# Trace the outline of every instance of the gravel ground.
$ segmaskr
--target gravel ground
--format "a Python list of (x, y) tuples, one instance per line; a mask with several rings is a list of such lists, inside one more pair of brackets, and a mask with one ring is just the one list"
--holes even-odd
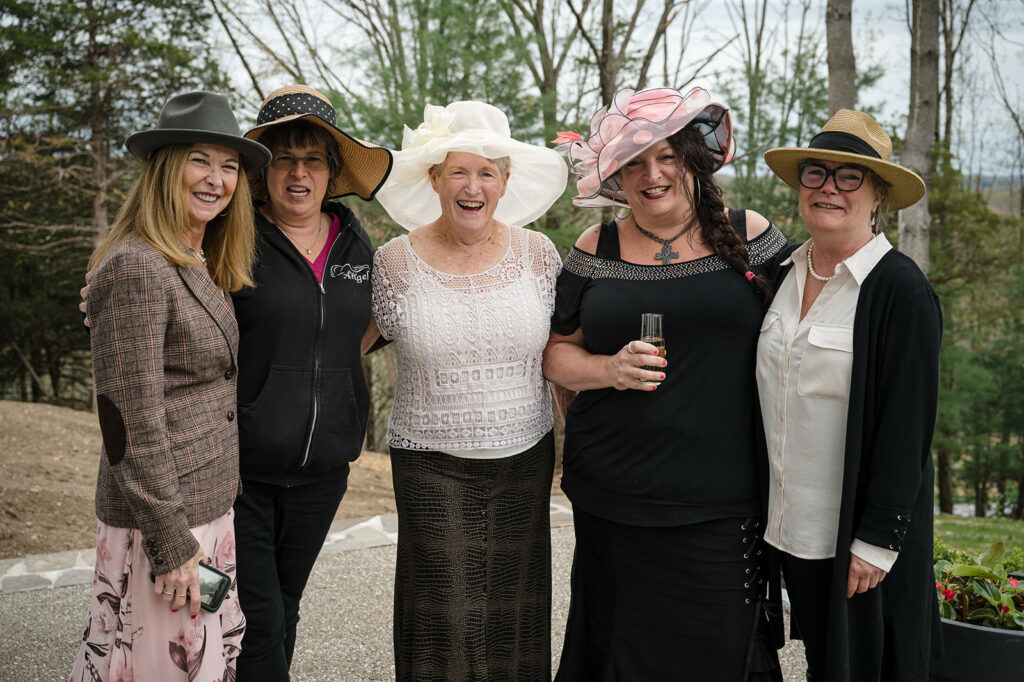
[[(393, 680), (391, 641), (391, 607), (395, 546), (386, 546), (325, 555), (318, 561), (305, 593), (292, 673), (294, 682), (369, 680)], [(64, 680), (78, 650), (91, 586), (81, 586), (0, 595), (0, 620), (6, 630), (0, 641), (0, 680), (14, 682)], [(553, 530), (553, 587), (552, 640), (553, 668), (557, 665), (569, 600), (568, 578), (572, 559), (573, 539), (571, 527)], [(781, 653), (786, 680), (803, 680), (802, 651), (798, 643), (789, 643)]]

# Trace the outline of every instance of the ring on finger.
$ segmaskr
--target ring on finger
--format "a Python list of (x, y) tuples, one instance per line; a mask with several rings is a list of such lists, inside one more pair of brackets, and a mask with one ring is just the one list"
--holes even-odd
[(166, 596), (173, 596), (174, 593), (173, 589), (171, 592), (166, 591), (166, 589), (162, 589), (162, 594)]
[(627, 345), (627, 349), (630, 354), (634, 354), (637, 352), (632, 349), (632, 341), (630, 341)]

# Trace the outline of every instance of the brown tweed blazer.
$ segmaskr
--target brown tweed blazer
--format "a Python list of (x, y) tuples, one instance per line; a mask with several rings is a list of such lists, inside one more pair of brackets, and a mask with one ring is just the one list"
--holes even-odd
[(200, 547), (189, 530), (226, 514), (239, 490), (237, 423), (235, 419), (238, 330), (230, 297), (218, 289), (202, 267), (179, 267), (167, 261), (152, 245), (141, 239), (127, 239), (115, 247), (97, 270), (90, 286), (87, 305), (92, 324), (91, 341), (99, 420), (103, 437), (95, 503), (98, 519), (111, 526), (141, 530), (144, 550), (156, 575), (166, 573), (192, 557)]

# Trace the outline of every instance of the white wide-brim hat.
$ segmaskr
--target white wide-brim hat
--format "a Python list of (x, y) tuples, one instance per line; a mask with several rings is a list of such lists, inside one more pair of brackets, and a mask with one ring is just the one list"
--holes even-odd
[(467, 152), (492, 160), (509, 156), (511, 163), (505, 194), (499, 201), (493, 218), (509, 225), (523, 226), (539, 218), (563, 194), (567, 181), (567, 168), (560, 155), (554, 150), (517, 141), (512, 138), (507, 117), (497, 107), (478, 101), (461, 101), (442, 106), (426, 105), (423, 122), (414, 130), (404, 127), (402, 150), (393, 152), (394, 163), (390, 176), (376, 196), (391, 218), (409, 230), (431, 223), (441, 215), (440, 200), (430, 183), (429, 170), (446, 159), (448, 152)]

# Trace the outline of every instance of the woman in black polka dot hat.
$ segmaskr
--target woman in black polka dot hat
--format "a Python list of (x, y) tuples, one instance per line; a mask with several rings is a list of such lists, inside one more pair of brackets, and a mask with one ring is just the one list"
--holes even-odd
[(274, 156), (267, 168), (248, 177), (256, 206), (257, 262), (254, 275), (257, 285), (233, 296), (240, 332), (238, 367), (239, 459), (243, 491), (235, 502), (239, 599), (248, 623), (237, 668), (239, 682), (287, 680), (295, 640), (301, 594), (347, 486), (349, 463), (361, 454), (370, 397), (361, 367), (361, 357), (368, 349), (364, 339), (371, 319), (370, 278), (374, 248), (360, 222), (347, 207), (331, 200), (352, 194), (370, 201), (390, 173), (392, 158), (389, 150), (360, 142), (336, 126), (336, 111), (327, 97), (309, 86), (293, 85), (273, 91), (260, 107), (256, 126), (244, 136), (268, 147)]

